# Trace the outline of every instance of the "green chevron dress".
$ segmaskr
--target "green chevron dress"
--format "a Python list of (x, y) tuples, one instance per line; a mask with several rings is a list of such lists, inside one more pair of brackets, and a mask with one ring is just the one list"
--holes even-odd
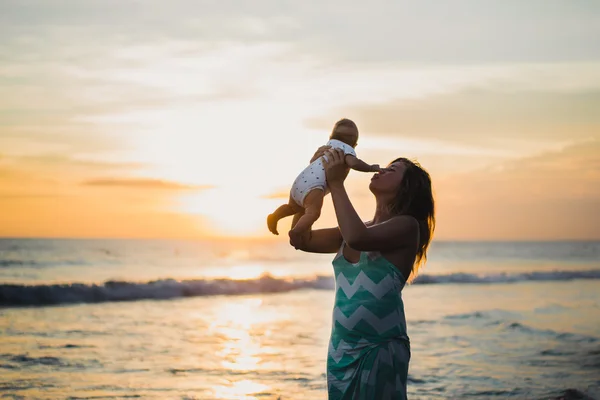
[(407, 399), (406, 388), (410, 355), (409, 339), (407, 335), (404, 308), (401, 293), (406, 281), (396, 267), (376, 252), (361, 252), (359, 261), (355, 264), (348, 262), (343, 255), (343, 246), (333, 261), (336, 289), (332, 331), (329, 346), (327, 362), (327, 378), (329, 399), (342, 400), (368, 400)]

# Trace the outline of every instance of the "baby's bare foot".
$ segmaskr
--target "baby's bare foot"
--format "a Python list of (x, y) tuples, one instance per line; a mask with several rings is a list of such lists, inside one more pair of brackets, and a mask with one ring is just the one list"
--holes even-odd
[(278, 235), (277, 226), (278, 220), (276, 219), (274, 214), (270, 214), (267, 218), (267, 223), (269, 231), (273, 233), (274, 235)]

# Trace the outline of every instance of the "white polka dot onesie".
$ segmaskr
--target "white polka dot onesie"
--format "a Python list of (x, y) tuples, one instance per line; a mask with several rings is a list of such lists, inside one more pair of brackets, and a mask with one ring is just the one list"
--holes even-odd
[[(304, 199), (308, 193), (315, 189), (323, 190), (327, 195), (328, 191), (323, 163), (321, 158), (318, 158), (299, 174), (292, 186), (290, 195), (295, 202), (302, 207), (304, 207)], [(350, 154), (351, 155), (356, 156), (355, 150), (349, 145), (341, 141), (334, 139), (332, 139), (327, 142), (327, 146), (342, 149), (346, 155)]]

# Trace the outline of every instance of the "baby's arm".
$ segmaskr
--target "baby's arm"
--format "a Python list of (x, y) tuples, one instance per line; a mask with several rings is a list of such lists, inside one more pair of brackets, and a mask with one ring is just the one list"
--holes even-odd
[(348, 153), (345, 157), (345, 162), (351, 169), (362, 172), (379, 172), (380, 168), (378, 164), (374, 164), (372, 165), (368, 164), (360, 159)]

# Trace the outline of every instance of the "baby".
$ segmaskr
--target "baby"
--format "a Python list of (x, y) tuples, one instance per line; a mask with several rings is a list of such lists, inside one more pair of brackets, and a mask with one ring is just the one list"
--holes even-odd
[[(288, 216), (294, 215), (290, 235), (299, 235), (308, 230), (320, 216), (324, 198), (329, 191), (327, 187), (324, 167), (320, 156), (298, 175), (292, 186), (288, 203), (282, 205), (267, 217), (268, 228), (273, 234), (278, 235), (277, 224), (279, 220)], [(359, 132), (355, 123), (348, 119), (340, 119), (334, 126), (327, 145), (336, 148), (343, 149), (345, 156), (345, 163), (352, 169), (363, 172), (378, 172), (380, 169), (378, 164), (370, 165), (357, 158), (354, 148), (357, 144)]]

